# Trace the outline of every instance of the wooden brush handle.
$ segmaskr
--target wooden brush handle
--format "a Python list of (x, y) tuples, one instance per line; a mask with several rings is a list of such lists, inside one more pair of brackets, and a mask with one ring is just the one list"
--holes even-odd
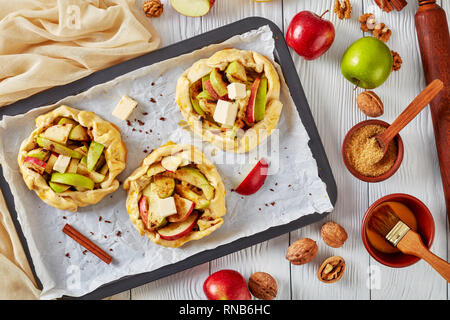
[(445, 11), (435, 3), (435, 0), (419, 0), (419, 8), (415, 17), (416, 30), (419, 44), (426, 81), (428, 83), (435, 79), (441, 79), (444, 83), (445, 87), (430, 104), (431, 115), (433, 122), (436, 145), (439, 161), (448, 218), (450, 223), (450, 38), (448, 25)]
[(419, 234), (411, 230), (406, 233), (406, 234), (398, 244), (397, 247), (400, 251), (406, 254), (410, 254), (423, 259), (431, 266), (445, 279), (450, 283), (450, 264), (429, 251), (423, 243)]
[(398, 133), (412, 120), (422, 111), (439, 92), (443, 89), (444, 85), (442, 81), (438, 79), (435, 79), (413, 100), (397, 118), (383, 133), (377, 136), (377, 140), (378, 139), (382, 140), (384, 146), (387, 146)]

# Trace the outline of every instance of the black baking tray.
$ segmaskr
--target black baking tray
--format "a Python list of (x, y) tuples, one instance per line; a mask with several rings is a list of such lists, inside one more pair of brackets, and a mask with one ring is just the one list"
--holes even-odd
[[(280, 64), (285, 78), (303, 124), (309, 134), (310, 140), (309, 145), (313, 155), (317, 162), (319, 176), (326, 185), (327, 191), (332, 204), (335, 205), (337, 198), (337, 187), (324, 149), (311, 112), (282, 31), (272, 21), (259, 17), (250, 17), (163, 48), (94, 73), (89, 76), (65, 85), (52, 88), (0, 109), (0, 120), (5, 115), (15, 115), (24, 113), (36, 107), (52, 104), (70, 95), (75, 95), (88, 89), (98, 84), (104, 83), (133, 70), (200, 49), (211, 44), (220, 43), (233, 36), (268, 25), (272, 31), (275, 42), (274, 55), (276, 62)], [(194, 255), (182, 261), (162, 267), (153, 271), (125, 277), (101, 286), (95, 290), (77, 299), (99, 299), (119, 293), (170, 275), (279, 236), (323, 219), (328, 213), (321, 214), (315, 213), (300, 218), (287, 224), (270, 228), (264, 231)], [(34, 267), (23, 232), (17, 218), (12, 194), (0, 167), (0, 185), (17, 231), (33, 271)], [(41, 286), (38, 278), (35, 274), (39, 286)]]

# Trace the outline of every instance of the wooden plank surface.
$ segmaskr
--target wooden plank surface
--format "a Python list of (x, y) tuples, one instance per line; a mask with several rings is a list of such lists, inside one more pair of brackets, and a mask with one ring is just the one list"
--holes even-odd
[[(400, 12), (384, 13), (369, 0), (352, 0), (353, 11), (351, 20), (340, 20), (331, 11), (326, 17), (333, 22), (336, 30), (336, 39), (330, 50), (322, 57), (314, 61), (305, 61), (292, 52), (293, 58), (329, 159), (338, 187), (339, 196), (335, 211), (326, 219), (336, 221), (346, 228), (350, 238), (341, 249), (327, 247), (320, 238), (321, 222), (246, 249), (115, 296), (114, 299), (205, 299), (202, 289), (203, 282), (209, 274), (220, 269), (231, 268), (239, 271), (246, 277), (256, 271), (266, 271), (277, 279), (279, 286), (278, 299), (448, 299), (450, 286), (422, 261), (408, 268), (394, 269), (383, 266), (370, 258), (361, 241), (360, 234), (361, 219), (368, 206), (381, 196), (396, 192), (409, 193), (421, 199), (433, 213), (436, 225), (436, 235), (432, 250), (447, 260), (450, 254), (447, 222), (430, 115), (426, 109), (401, 133), (405, 143), (406, 156), (399, 172), (386, 182), (371, 185), (356, 180), (346, 170), (341, 159), (341, 144), (346, 132), (356, 123), (367, 118), (356, 107), (355, 97), (361, 90), (354, 91), (352, 85), (343, 78), (340, 72), (339, 61), (346, 48), (363, 34), (359, 27), (358, 18), (361, 13), (371, 11), (391, 28), (393, 33), (388, 45), (402, 56), (404, 62), (401, 70), (392, 74), (386, 83), (375, 91), (382, 99), (385, 105), (385, 114), (380, 118), (391, 123), (408, 103), (424, 88), (425, 84), (413, 21), (418, 4), (411, 0), (406, 8)], [(203, 18), (189, 18), (181, 16), (171, 8), (168, 0), (162, 0), (165, 5), (163, 16), (152, 21), (161, 34), (163, 46), (250, 16), (261, 16), (273, 20), (284, 32), (295, 13), (307, 9), (319, 14), (332, 7), (333, 0), (274, 0), (268, 3), (255, 3), (250, 0), (217, 0), (213, 10)], [(302, 237), (313, 238), (319, 244), (319, 253), (312, 263), (302, 266), (291, 266), (284, 257), (289, 244)], [(326, 285), (319, 282), (315, 274), (322, 260), (332, 255), (340, 255), (347, 261), (346, 275), (338, 284)], [(440, 2), (449, 16), (450, 2), (445, 0)]]

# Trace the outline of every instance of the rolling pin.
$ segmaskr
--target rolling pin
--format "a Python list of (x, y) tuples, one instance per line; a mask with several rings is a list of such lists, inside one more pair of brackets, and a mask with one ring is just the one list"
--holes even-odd
[(450, 223), (450, 39), (448, 26), (445, 12), (441, 7), (436, 4), (436, 0), (419, 0), (419, 7), (415, 17), (415, 23), (425, 77), (427, 84), (438, 78), (444, 82), (444, 89), (430, 102), (430, 107), (433, 124), (437, 150), (439, 161), (445, 199), (447, 215)]

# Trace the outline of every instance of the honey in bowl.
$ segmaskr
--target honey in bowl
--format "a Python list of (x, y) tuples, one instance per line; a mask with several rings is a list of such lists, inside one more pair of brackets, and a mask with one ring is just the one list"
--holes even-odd
[[(387, 205), (391, 206), (391, 207), (400, 220), (410, 227), (412, 230), (417, 231), (417, 221), (413, 212), (404, 204), (399, 202), (390, 201), (388, 202), (383, 202), (372, 211), (374, 211), (381, 206)], [(377, 233), (373, 231), (366, 228), (366, 232), (367, 238), (372, 247), (379, 251), (384, 253), (391, 254), (401, 252), (391, 244), (383, 237)]]

